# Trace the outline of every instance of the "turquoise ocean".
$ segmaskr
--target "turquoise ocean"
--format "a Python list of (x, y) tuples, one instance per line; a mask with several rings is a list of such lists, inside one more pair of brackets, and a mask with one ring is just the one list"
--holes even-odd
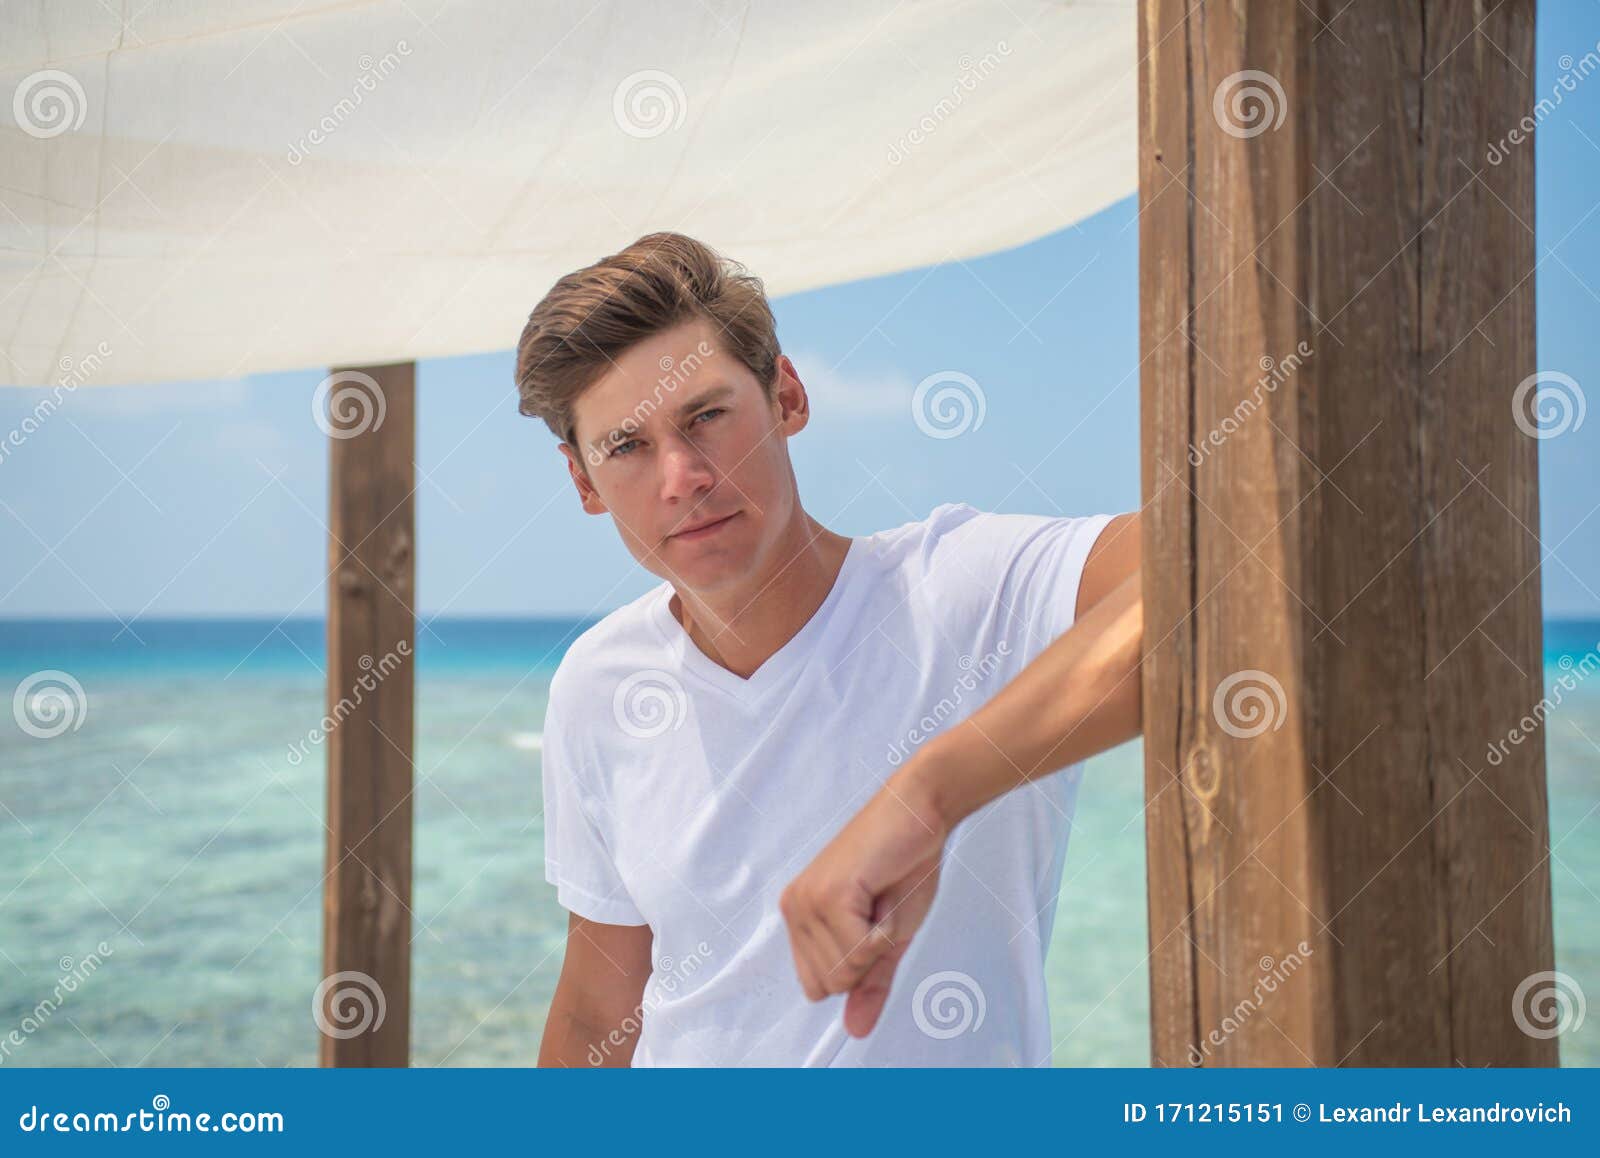
[[(84, 689), (76, 719), (35, 722), (35, 736), (9, 719), (0, 730), (0, 1042), (15, 1030), (23, 1043), (0, 1050), (0, 1066), (316, 1065), (317, 1034), (310, 1000), (319, 980), (325, 795), (323, 750), (305, 742), (325, 710), (321, 620), (209, 620), (0, 621), (0, 689), (8, 696), (40, 670), (65, 671)], [(560, 965), (566, 917), (543, 878), (539, 777), (541, 733), (549, 676), (585, 620), (434, 619), (418, 627), (417, 664), (412, 1060), (415, 1065), (531, 1065)], [(1141, 752), (1135, 742), (1090, 761), (1084, 777), (1048, 965), (1057, 1065), (1149, 1064)], [(1557, 968), (1600, 1002), (1600, 677), (1563, 692), (1546, 720)], [(1600, 646), (1600, 621), (1559, 621), (1546, 624), (1546, 692)], [(1600, 1007), (1562, 1036), (1563, 1064), (1600, 1065)], [(38, 1007), (94, 953), (102, 962), (41, 1018)]]

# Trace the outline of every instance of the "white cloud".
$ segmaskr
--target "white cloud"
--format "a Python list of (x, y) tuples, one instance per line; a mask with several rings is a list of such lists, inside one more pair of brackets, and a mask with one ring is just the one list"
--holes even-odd
[(860, 375), (836, 369), (827, 357), (808, 352), (790, 355), (810, 398), (813, 418), (819, 420), (833, 418), (892, 417), (908, 417), (915, 386), (911, 380), (897, 373)]

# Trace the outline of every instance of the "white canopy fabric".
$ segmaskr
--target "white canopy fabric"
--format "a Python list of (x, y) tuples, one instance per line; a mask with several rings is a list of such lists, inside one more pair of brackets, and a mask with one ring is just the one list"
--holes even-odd
[(568, 1), (554, 0), (145, 0), (0, 4), (0, 384), (46, 385), (71, 373), (97, 384), (193, 379), (501, 350), (514, 346), (528, 312), (557, 277), (656, 229), (681, 229), (750, 266), (773, 295), (1005, 249), (1066, 226), (1135, 191), (1136, 46), (1133, 2), (776, 0)]

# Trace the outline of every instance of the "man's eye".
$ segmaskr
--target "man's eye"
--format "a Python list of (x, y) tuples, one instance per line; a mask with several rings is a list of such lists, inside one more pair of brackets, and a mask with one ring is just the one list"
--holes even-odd
[(630, 439), (613, 446), (607, 457), (616, 457), (620, 455), (625, 455), (632, 452), (628, 448), (632, 447), (639, 441), (635, 439)]
[(694, 421), (697, 422), (702, 418), (714, 415), (718, 415), (724, 412), (726, 408), (711, 408), (696, 415)]

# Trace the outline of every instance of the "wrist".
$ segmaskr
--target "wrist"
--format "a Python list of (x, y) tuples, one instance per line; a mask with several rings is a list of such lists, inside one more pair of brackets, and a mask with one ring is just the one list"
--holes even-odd
[(942, 838), (983, 802), (973, 796), (973, 786), (963, 772), (970, 767), (970, 760), (963, 758), (959, 745), (951, 742), (950, 733), (946, 732), (932, 739), (889, 780), (896, 793), (919, 815), (938, 829)]

